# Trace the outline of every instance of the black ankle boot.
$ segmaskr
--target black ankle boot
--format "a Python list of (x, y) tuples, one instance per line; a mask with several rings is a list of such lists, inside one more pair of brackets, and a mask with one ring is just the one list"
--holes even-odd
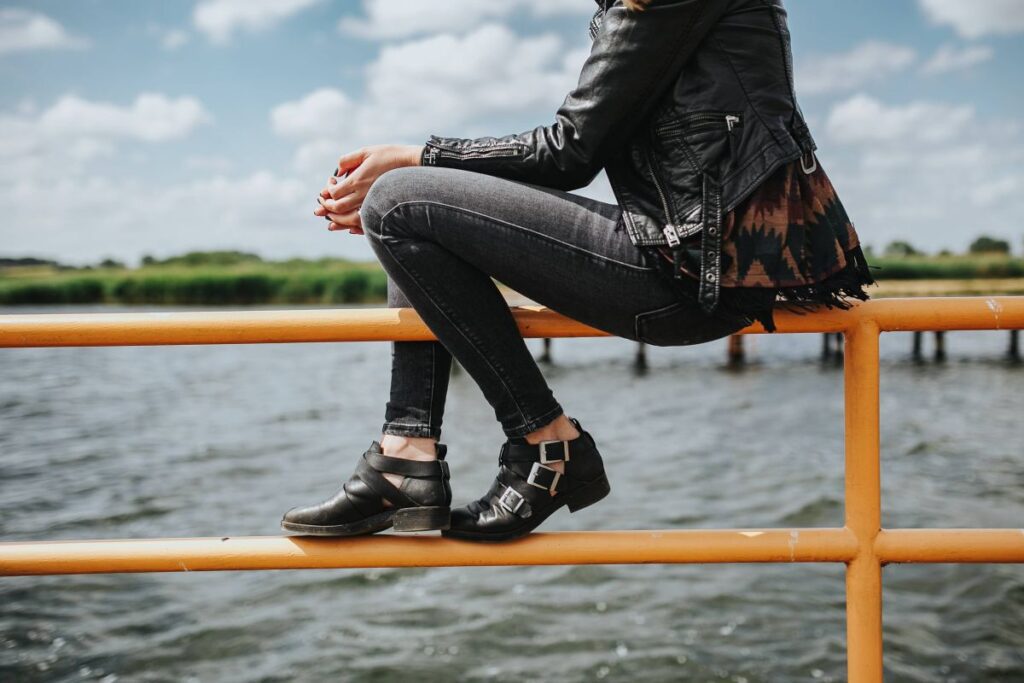
[[(363, 455), (353, 475), (333, 497), (317, 505), (293, 508), (284, 514), (281, 524), (283, 529), (301, 534), (325, 536), (352, 536), (376, 533), (393, 526), (396, 531), (426, 531), (449, 528), (451, 494), (445, 444), (436, 444), (438, 461), (426, 462), (406, 460), (383, 455), (380, 444), (375, 440)], [(383, 472), (405, 477), (399, 489), (384, 477)]]
[[(569, 418), (580, 432), (580, 437), (570, 441), (550, 441), (534, 445), (526, 443), (525, 439), (511, 439), (502, 446), (497, 477), (489, 490), (481, 499), (452, 511), (450, 529), (441, 533), (446, 537), (478, 541), (508, 541), (528, 534), (562, 506), (567, 506), (574, 513), (603, 499), (610, 490), (602, 459), (590, 434), (584, 430), (576, 419)], [(565, 474), (561, 474), (545, 465), (564, 461)]]

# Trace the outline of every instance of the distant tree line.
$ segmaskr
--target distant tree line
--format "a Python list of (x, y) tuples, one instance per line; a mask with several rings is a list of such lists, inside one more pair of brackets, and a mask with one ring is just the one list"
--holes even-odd
[(139, 268), (129, 268), (119, 261), (106, 259), (96, 264), (77, 268), (42, 259), (22, 258), (0, 259), (0, 305), (102, 304), (213, 305), (314, 304), (349, 304), (387, 301), (387, 280), (383, 269), (375, 262), (358, 263), (342, 259), (294, 260), (268, 263), (255, 254), (232, 251), (190, 253), (163, 259), (145, 256)]
[[(968, 248), (968, 255), (1011, 255), (1012, 249), (1010, 242), (1006, 240), (983, 235), (973, 241)], [(908, 242), (903, 240), (897, 240), (889, 243), (885, 248), (883, 254), (886, 257), (894, 258), (927, 256), (926, 252), (918, 249)], [(954, 256), (955, 254), (949, 250), (942, 250), (936, 255), (941, 256)]]

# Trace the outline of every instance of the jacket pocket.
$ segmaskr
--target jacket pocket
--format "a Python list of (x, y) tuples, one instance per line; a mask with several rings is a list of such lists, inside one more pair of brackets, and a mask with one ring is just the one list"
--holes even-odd
[(673, 304), (636, 315), (634, 324), (636, 340), (655, 346), (684, 346), (705, 343), (728, 336), (743, 329), (744, 325), (736, 322), (727, 321), (704, 313), (696, 303), (686, 300), (682, 300)]
[(725, 174), (737, 158), (744, 121), (741, 112), (715, 111), (703, 111), (689, 114), (662, 122), (656, 128), (656, 134), (666, 147), (676, 146), (692, 168), (699, 173), (707, 173), (720, 178)]

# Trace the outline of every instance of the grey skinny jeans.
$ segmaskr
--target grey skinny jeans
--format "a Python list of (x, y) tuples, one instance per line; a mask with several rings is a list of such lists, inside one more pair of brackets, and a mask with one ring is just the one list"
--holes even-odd
[(619, 207), (565, 192), (468, 171), (433, 167), (409, 167), (386, 172), (372, 185), (360, 213), (365, 234), (388, 275), (388, 307), (413, 307), (440, 342), (393, 342), (391, 388), (382, 433), (439, 439), (453, 354), (482, 389), (507, 437), (521, 437), (546, 425), (563, 413), (520, 333), (508, 307), (492, 277), (525, 296), (568, 317), (617, 336), (661, 346), (688, 345), (718, 339), (740, 330), (747, 322), (708, 316), (648, 263), (626, 235)]

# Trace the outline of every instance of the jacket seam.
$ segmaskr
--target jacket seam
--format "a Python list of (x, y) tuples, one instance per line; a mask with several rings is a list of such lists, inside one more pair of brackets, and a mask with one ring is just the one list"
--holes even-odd
[(781, 146), (781, 142), (777, 137), (771, 127), (767, 125), (760, 111), (754, 105), (748, 89), (731, 59), (723, 48), (720, 40), (709, 36), (716, 44), (725, 61), (734, 75), (743, 93), (747, 103), (748, 108), (754, 113), (760, 123), (768, 132), (777, 145)]

